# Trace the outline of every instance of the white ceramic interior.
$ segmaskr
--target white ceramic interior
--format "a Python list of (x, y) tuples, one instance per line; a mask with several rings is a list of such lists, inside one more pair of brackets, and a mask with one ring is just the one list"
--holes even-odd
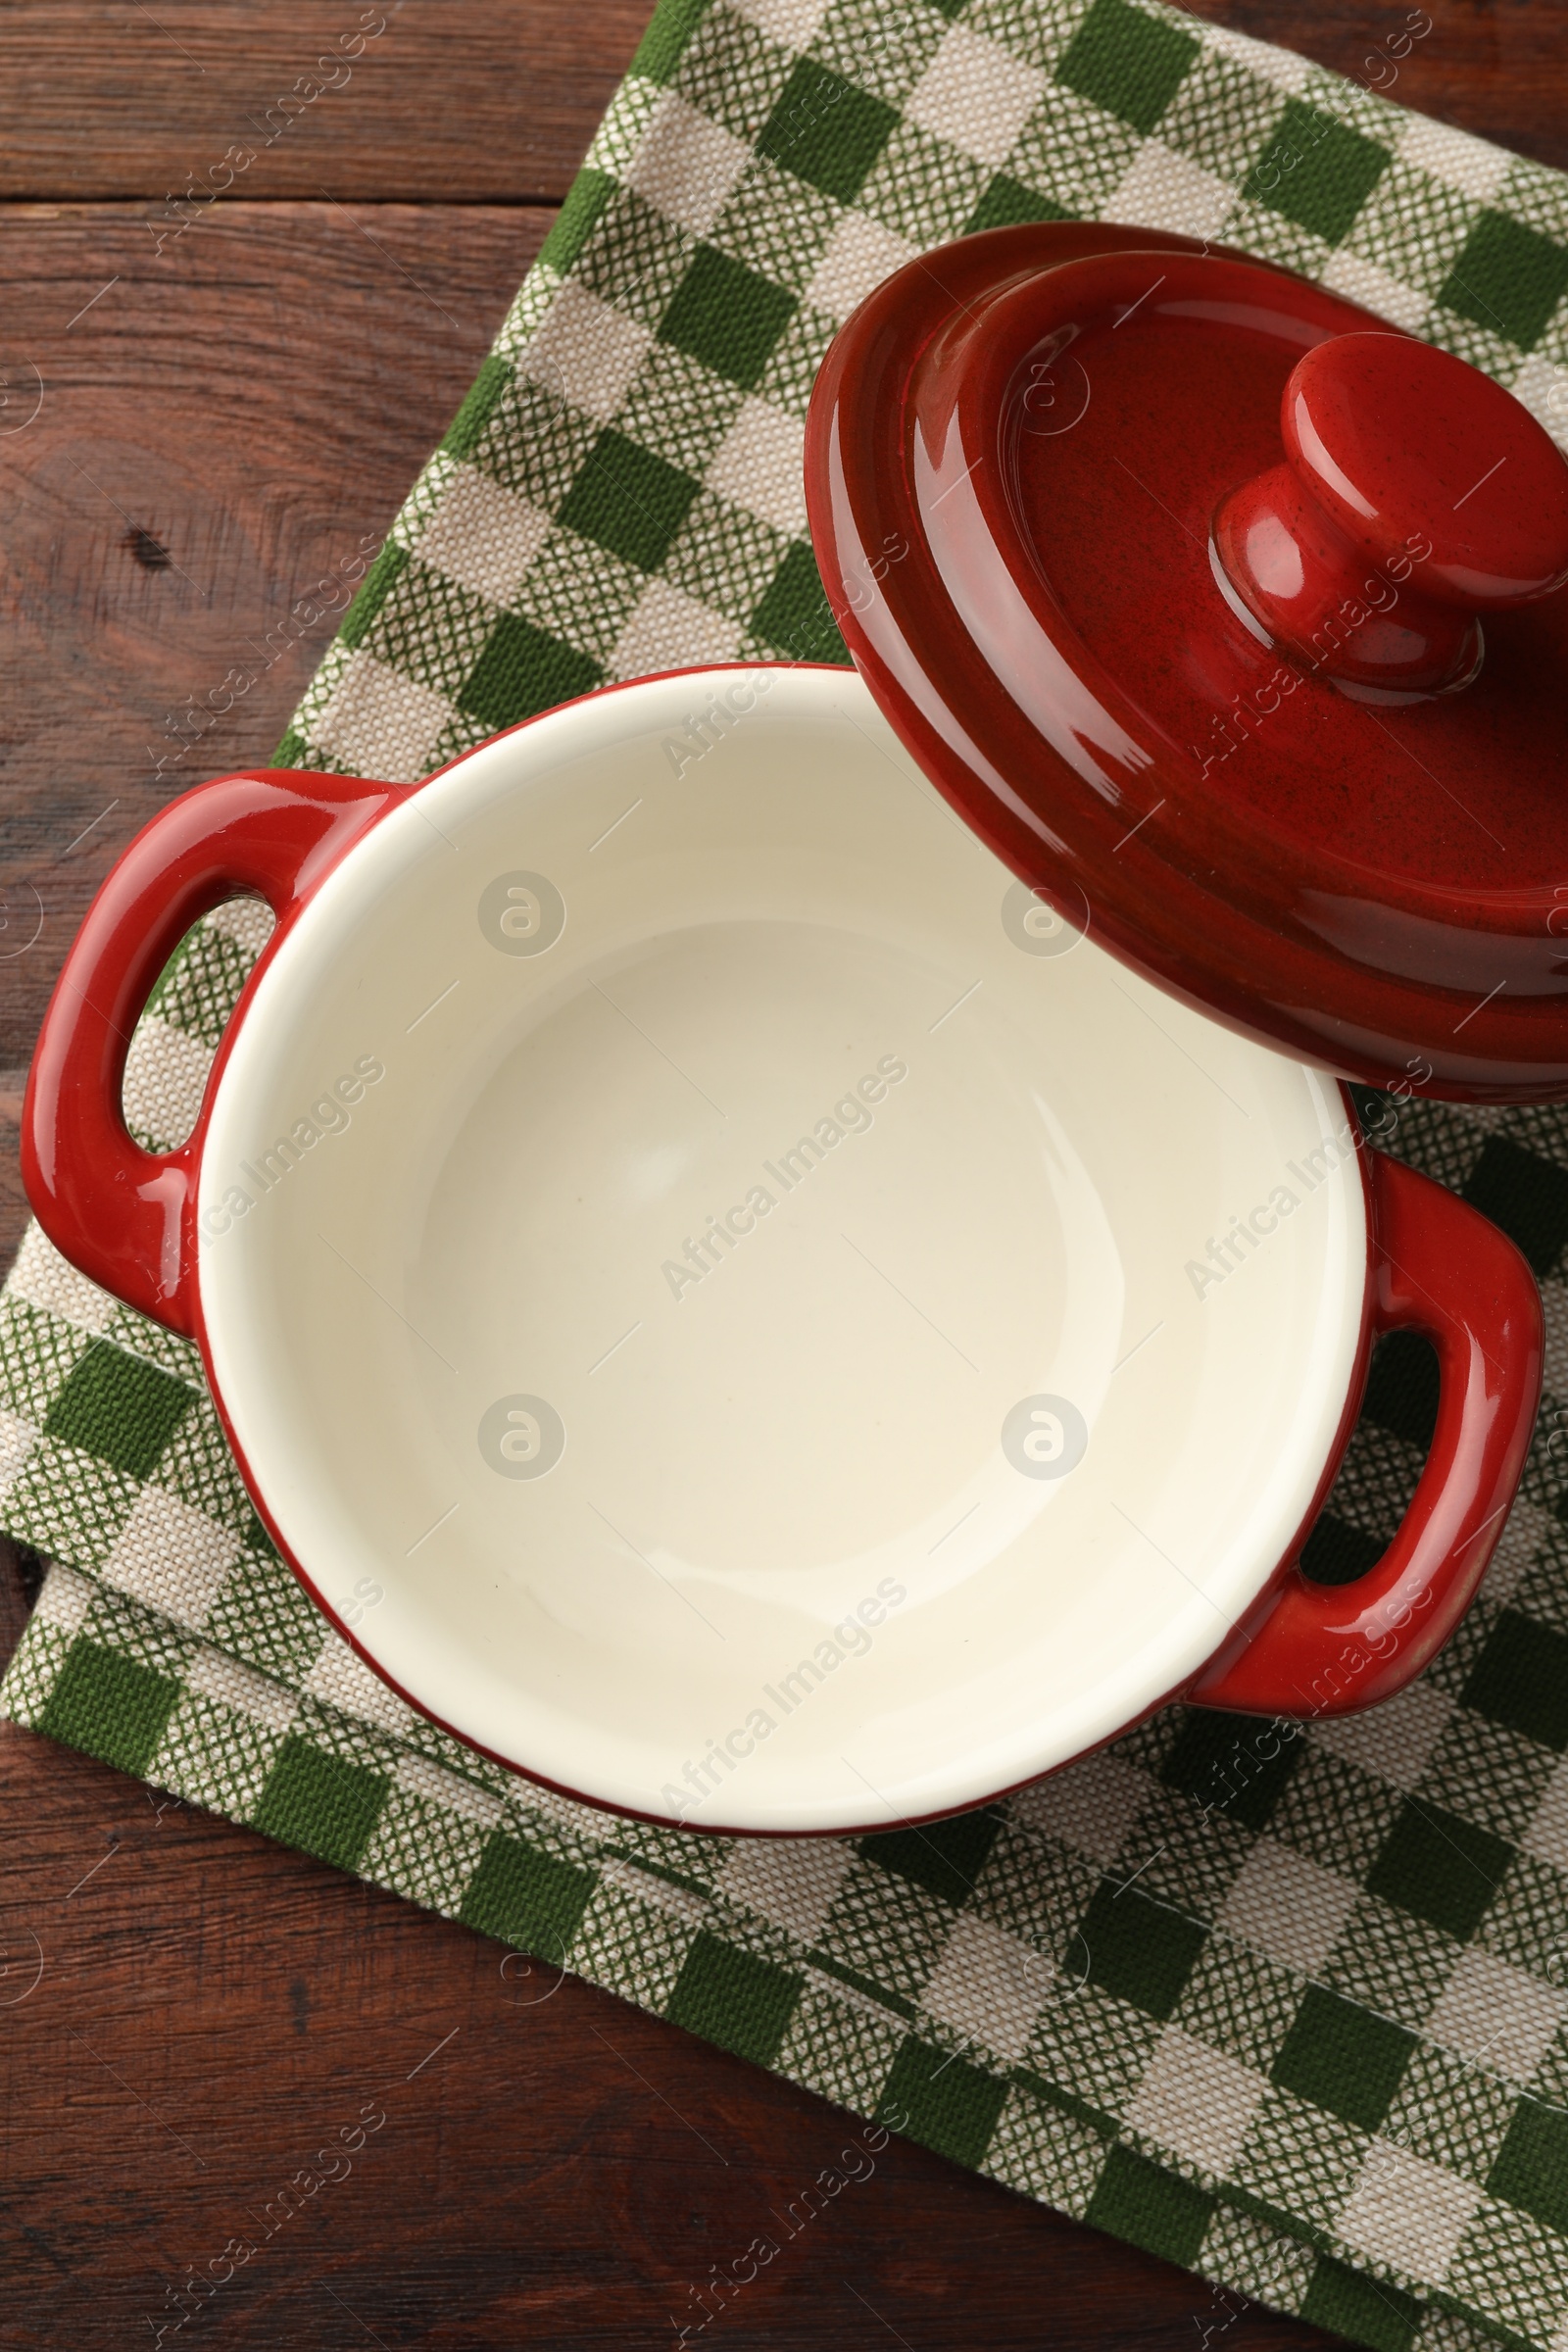
[[(580, 703), (474, 751), (384, 821), (327, 881), (266, 971), (218, 1091), (204, 1161), (200, 1286), (214, 1372), (253, 1480), (285, 1543), (328, 1606), (371, 1586), (355, 1637), (389, 1680), (462, 1735), (544, 1780), (614, 1807), (747, 1831), (825, 1831), (954, 1810), (1062, 1762), (1129, 1723), (1210, 1655), (1298, 1531), (1334, 1442), (1356, 1356), (1367, 1244), (1356, 1167), (1321, 1170), (1345, 1110), (1335, 1083), (1171, 1002), (1040, 909), (924, 781), (853, 673), (723, 670), (644, 682)], [(1198, 1278), (1210, 1243), (1285, 1188), (1298, 1200), (1221, 1280)], [(701, 758), (689, 723), (727, 695)], [(707, 1234), (713, 1263), (698, 1275), (686, 1248)]]

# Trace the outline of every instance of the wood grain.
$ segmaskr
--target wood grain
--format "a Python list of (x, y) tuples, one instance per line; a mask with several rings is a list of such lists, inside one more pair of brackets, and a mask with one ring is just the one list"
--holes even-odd
[[(559, 202), (647, 22), (647, 0), (592, 0), (591, 11), (529, 0), (160, 0), (151, 13), (136, 0), (8, 0), (0, 13), (0, 195), (22, 199), (148, 198), (154, 211), (216, 169), (233, 143), (259, 150), (238, 185), (247, 200), (320, 197), (502, 204)], [(1432, 34), (1414, 46), (1389, 95), (1551, 162), (1568, 165), (1568, 40), (1558, 0), (1431, 0)], [(1198, 0), (1194, 13), (1299, 50), (1350, 75), (1411, 12), (1398, 0)], [(300, 81), (338, 79), (337, 65), (316, 74), (317, 61), (382, 17), (387, 28), (348, 62), (350, 78), (301, 107), (280, 105)]]
[(231, 145), (257, 153), (235, 185), (247, 201), (363, 196), (373, 201), (517, 204), (560, 201), (649, 19), (649, 0), (593, 0), (590, 8), (507, 0), (6, 0), (0, 11), (0, 199), (60, 200), (145, 198), (161, 211), (169, 194), (219, 175)]
[[(305, 591), (388, 520), (465, 390), (644, 25), (648, 0), (402, 0), (342, 84), (300, 111), (201, 223), (156, 251), (166, 196), (211, 169), (362, 14), (356, 0), (0, 0), (0, 1263), (22, 1230), (14, 1137), (26, 1059), (55, 971), (94, 886), (134, 827), (186, 783), (268, 757), (326, 634), (277, 629)], [(842, 2149), (853, 2127), (827, 2106), (579, 1984), (519, 1976), (497, 1947), (11, 1727), (0, 1727), (0, 2041), (6, 2343), (97, 2351), (152, 2339), (187, 2265), (220, 2252), (367, 2098), (387, 2115), (344, 2178), (270, 2237), (198, 2325), (232, 2347), (671, 2345), (710, 2265), (738, 2253)], [(1197, 2342), (1216, 2309), (1201, 2283), (898, 2142), (708, 2330), (735, 2347), (1137, 2347)], [(1568, 45), (1555, 0), (1439, 0), (1391, 94), (1541, 157), (1568, 164)], [(1200, 13), (1351, 71), (1407, 14), (1341, 0), (1204, 0)], [(1222, 2329), (1224, 2352), (1327, 2345), (1316, 2331), (1252, 2308)], [(181, 711), (239, 665), (255, 682), (177, 760)], [(0, 1655), (20, 1634), (36, 1573), (0, 1545)]]

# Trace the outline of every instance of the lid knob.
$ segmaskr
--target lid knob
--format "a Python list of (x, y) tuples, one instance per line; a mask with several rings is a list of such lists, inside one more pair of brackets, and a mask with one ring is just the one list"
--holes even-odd
[(1305, 354), (1286, 380), (1281, 418), (1286, 460), (1231, 492), (1214, 514), (1210, 553), (1217, 584), (1251, 631), (1357, 700), (1405, 702), (1463, 688), (1476, 677), (1484, 656), (1481, 614), (1545, 597), (1568, 582), (1568, 464), (1526, 409), (1494, 380), (1450, 354), (1400, 333), (1369, 331), (1330, 337)]

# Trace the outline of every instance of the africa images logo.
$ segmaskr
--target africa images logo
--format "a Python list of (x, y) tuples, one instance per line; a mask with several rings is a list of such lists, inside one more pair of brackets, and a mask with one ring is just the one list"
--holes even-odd
[(509, 1479), (531, 1480), (545, 1476), (560, 1460), (565, 1448), (565, 1429), (558, 1410), (545, 1399), (530, 1394), (514, 1394), (500, 1398), (485, 1411), (478, 1428), (479, 1450), (493, 1471)]
[(903, 1084), (909, 1067), (899, 1055), (886, 1054), (800, 1139), (774, 1160), (765, 1158), (760, 1165), (771, 1183), (753, 1184), (744, 1200), (720, 1216), (710, 1215), (700, 1238), (683, 1238), (684, 1259), (666, 1258), (661, 1269), (676, 1301), (721, 1263), (724, 1256), (791, 1193), (850, 1136), (867, 1133), (874, 1123), (872, 1105), (882, 1102), (891, 1087)]
[(267, 1150), (258, 1151), (253, 1160), (240, 1161), (235, 1180), (201, 1212), (201, 1226), (209, 1238), (216, 1239), (229, 1231), (234, 1223), (280, 1184), (308, 1152), (328, 1137), (346, 1132), (352, 1122), (352, 1107), (363, 1102), (368, 1088), (378, 1084), (386, 1075), (385, 1065), (373, 1054), (364, 1054)]
[(715, 1793), (742, 1763), (841, 1666), (864, 1655), (872, 1648), (874, 1632), (909, 1597), (906, 1585), (887, 1576), (842, 1621), (824, 1630), (813, 1650), (777, 1675), (777, 1683), (764, 1683), (747, 1716), (720, 1739), (710, 1740), (706, 1753), (685, 1763), (683, 1784), (665, 1783), (660, 1801), (678, 1823)]
[(1198, 1299), (1229, 1279), (1278, 1227), (1339, 1168), (1354, 1160), (1360, 1141), (1347, 1122), (1338, 1133), (1320, 1137), (1318, 1145), (1286, 1164), (1285, 1172), (1301, 1188), (1282, 1181), (1244, 1218), (1233, 1215), (1223, 1236), (1207, 1238), (1205, 1259), (1188, 1259), (1184, 1270)]

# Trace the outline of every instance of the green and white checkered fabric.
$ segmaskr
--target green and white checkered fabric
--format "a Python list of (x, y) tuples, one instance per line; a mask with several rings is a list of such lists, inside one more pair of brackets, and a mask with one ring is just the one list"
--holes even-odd
[[(1369, 1104), (1390, 1147), (1461, 1191), (1516, 1237), (1544, 1280), (1549, 1401), (1496, 1564), (1463, 1632), (1420, 1685), (1368, 1717), (1293, 1731), (1174, 1707), (1106, 1752), (1003, 1804), (939, 1827), (846, 1841), (734, 1841), (620, 1824), (522, 1785), (412, 1715), (328, 1629), (270, 1550), (226, 1451), (194, 1350), (117, 1306), (30, 1233), (0, 1302), (0, 1519), (55, 1565), (2, 1690), (11, 1716), (552, 1961), (1034, 2196), (1371, 2346), (1568, 2348), (1568, 1114)], [(803, 532), (801, 427), (813, 374), (834, 328), (880, 276), (922, 248), (977, 225), (1075, 215), (1210, 234), (1292, 266), (1478, 362), (1562, 435), (1568, 407), (1568, 181), (1234, 33), (1125, 0), (663, 0), (565, 206), (445, 443), (416, 486), (285, 739), (285, 761), (410, 781), (502, 726), (605, 680), (719, 657), (844, 657)], [(144, 1141), (168, 1146), (189, 1129), (214, 1047), (269, 920), (242, 904), (212, 916), (167, 973), (131, 1054), (126, 1110)], [(1385, 1346), (1348, 1461), (1310, 1546), (1316, 1572), (1345, 1580), (1376, 1558), (1412, 1487), (1433, 1423), (1433, 1364), (1417, 1341)]]

